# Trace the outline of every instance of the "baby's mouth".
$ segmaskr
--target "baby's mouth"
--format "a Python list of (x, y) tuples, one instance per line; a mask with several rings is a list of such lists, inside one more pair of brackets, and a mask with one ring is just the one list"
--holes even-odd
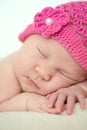
[(34, 81), (28, 76), (27, 78), (28, 80), (29, 85), (30, 85), (35, 88), (39, 88), (38, 87)]

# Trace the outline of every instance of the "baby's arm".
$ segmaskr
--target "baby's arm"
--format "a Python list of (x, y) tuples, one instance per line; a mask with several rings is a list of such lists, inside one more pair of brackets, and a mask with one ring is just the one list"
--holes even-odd
[(67, 114), (72, 114), (74, 109), (75, 103), (78, 102), (79, 102), (81, 108), (84, 109), (86, 107), (86, 103), (85, 99), (87, 96), (87, 81), (83, 81), (83, 82), (73, 85), (67, 88), (64, 88), (60, 89), (57, 91), (53, 93), (48, 96), (49, 103), (49, 107), (53, 107), (56, 108), (57, 112), (60, 113), (65, 109), (66, 109)]
[(7, 100), (0, 104), (0, 112), (9, 111), (29, 111), (38, 112), (42, 112), (56, 114), (56, 110), (53, 108), (49, 108), (48, 105), (48, 101), (45, 96), (43, 96), (36, 94), (32, 93), (28, 93), (24, 92), (26, 93), (22, 93), (8, 100)]

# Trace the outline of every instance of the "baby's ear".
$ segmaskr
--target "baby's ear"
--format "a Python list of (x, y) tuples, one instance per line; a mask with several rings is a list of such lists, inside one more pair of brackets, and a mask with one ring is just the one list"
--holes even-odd
[(85, 47), (87, 50), (87, 45)]
[(85, 39), (83, 44), (86, 50), (87, 50), (87, 39)]
[(87, 49), (87, 39), (84, 44), (85, 49)]

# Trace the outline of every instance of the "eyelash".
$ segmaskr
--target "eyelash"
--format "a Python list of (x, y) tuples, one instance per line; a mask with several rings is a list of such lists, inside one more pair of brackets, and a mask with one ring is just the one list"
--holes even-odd
[(37, 47), (37, 49), (42, 56), (47, 59), (47, 56), (41, 51), (39, 47)]
[(62, 74), (61, 75), (73, 81), (78, 81), (74, 79), (73, 79), (65, 74), (64, 72), (60, 71), (58, 71)]

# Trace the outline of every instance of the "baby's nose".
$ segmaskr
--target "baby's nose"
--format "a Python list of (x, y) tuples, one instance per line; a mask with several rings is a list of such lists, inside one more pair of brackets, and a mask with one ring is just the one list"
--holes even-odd
[(49, 81), (50, 80), (52, 76), (49, 72), (44, 69), (40, 67), (36, 67), (35, 69), (39, 74), (42, 78), (43, 79), (47, 81)]

